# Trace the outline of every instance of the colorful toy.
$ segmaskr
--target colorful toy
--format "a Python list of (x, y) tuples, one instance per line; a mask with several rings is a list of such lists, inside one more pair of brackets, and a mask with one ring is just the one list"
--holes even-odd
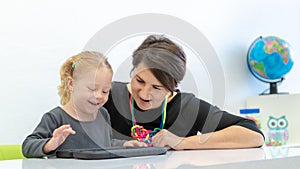
[(130, 99), (130, 110), (132, 118), (132, 125), (133, 125), (131, 129), (131, 137), (138, 140), (138, 141), (146, 143), (148, 146), (152, 146), (153, 145), (152, 141), (152, 137), (158, 132), (162, 129), (164, 128), (165, 120), (166, 122), (166, 117), (167, 99), (165, 98), (163, 103), (162, 110), (162, 119), (160, 123), (160, 128), (154, 128), (154, 130), (148, 130), (146, 129), (142, 126), (136, 124), (136, 120), (134, 114), (134, 99), (131, 94)]
[(252, 117), (246, 116), (246, 118), (255, 122), (256, 126), (260, 129), (262, 129), (262, 126), (260, 120), (256, 118)]

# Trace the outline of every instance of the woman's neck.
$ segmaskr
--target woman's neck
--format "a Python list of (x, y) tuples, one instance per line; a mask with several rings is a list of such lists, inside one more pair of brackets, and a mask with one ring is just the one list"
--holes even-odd
[(131, 95), (132, 93), (131, 88), (131, 84), (129, 83), (125, 86), (127, 86), (127, 90), (128, 90)]

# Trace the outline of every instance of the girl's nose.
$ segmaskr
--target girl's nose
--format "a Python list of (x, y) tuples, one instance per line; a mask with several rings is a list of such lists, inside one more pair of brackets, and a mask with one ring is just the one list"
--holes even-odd
[(103, 97), (103, 93), (100, 91), (95, 91), (94, 94), (95, 98), (102, 98)]

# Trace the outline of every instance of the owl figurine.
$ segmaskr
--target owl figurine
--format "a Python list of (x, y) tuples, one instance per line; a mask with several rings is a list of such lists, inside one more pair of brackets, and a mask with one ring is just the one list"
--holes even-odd
[(278, 118), (272, 117), (274, 116), (269, 116), (269, 118), (267, 124), (269, 131), (268, 130), (268, 135), (266, 141), (266, 145), (269, 146), (279, 146), (284, 145), (287, 143), (289, 136), (287, 128), (288, 126), (288, 121), (286, 118), (286, 116), (282, 116)]

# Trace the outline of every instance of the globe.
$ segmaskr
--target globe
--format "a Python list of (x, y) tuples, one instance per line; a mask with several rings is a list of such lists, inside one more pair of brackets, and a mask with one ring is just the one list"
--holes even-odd
[(293, 52), (292, 48), (288, 42), (278, 37), (274, 36), (270, 36), (264, 37), (261, 36), (256, 39), (252, 43), (249, 48), (247, 56), (247, 63), (251, 73), (258, 79), (262, 81), (270, 84), (270, 94), (274, 94), (278, 93), (277, 90), (277, 83), (283, 81), (285, 76), (291, 69), (294, 63), (293, 58)]

